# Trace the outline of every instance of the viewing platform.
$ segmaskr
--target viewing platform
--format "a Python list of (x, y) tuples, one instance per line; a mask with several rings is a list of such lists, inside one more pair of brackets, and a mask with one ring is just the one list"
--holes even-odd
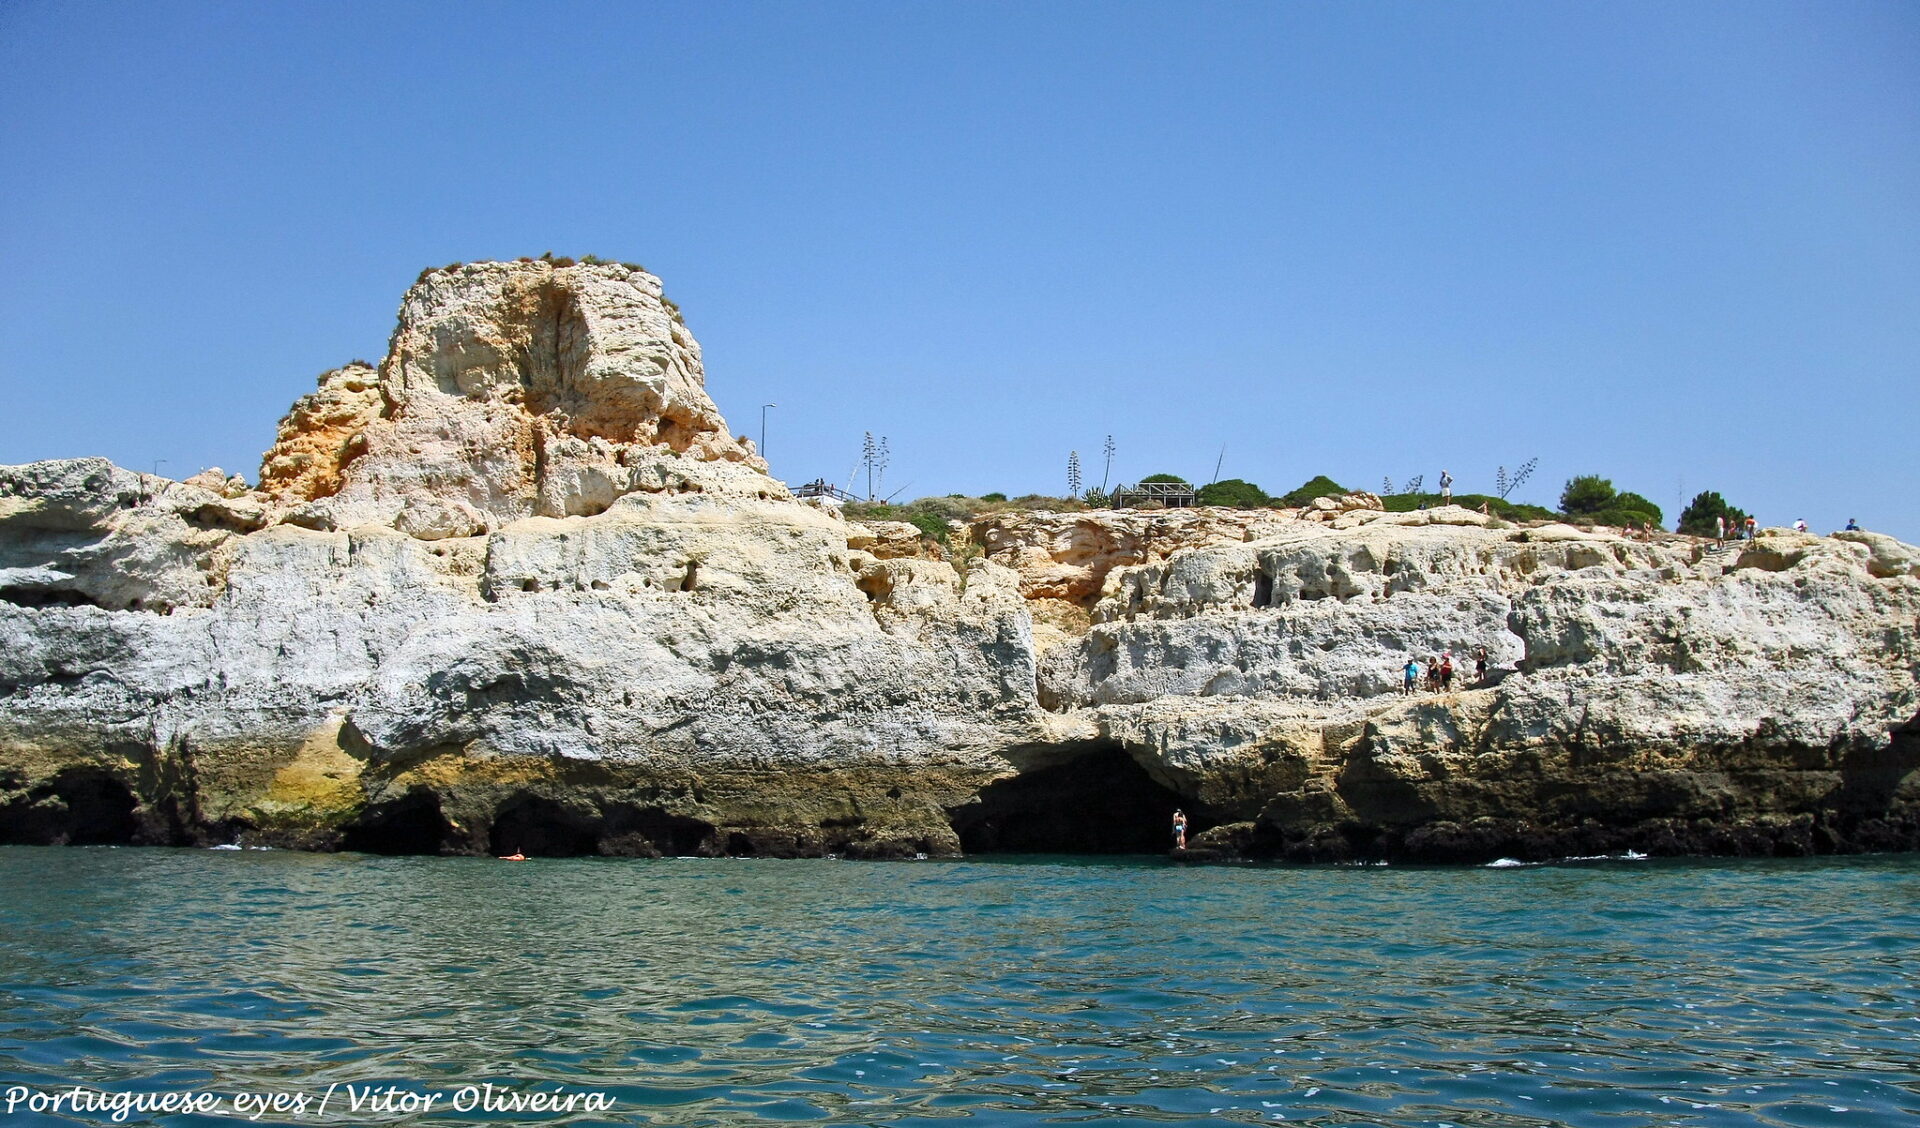
[(1142, 482), (1133, 486), (1117, 487), (1112, 496), (1114, 506), (1118, 508), (1137, 506), (1147, 502), (1157, 502), (1169, 508), (1190, 507), (1196, 505), (1196, 491), (1190, 484), (1176, 482)]
[(792, 493), (795, 498), (811, 498), (824, 497), (831, 498), (844, 502), (858, 502), (862, 499), (848, 491), (828, 483), (823, 477), (793, 488)]

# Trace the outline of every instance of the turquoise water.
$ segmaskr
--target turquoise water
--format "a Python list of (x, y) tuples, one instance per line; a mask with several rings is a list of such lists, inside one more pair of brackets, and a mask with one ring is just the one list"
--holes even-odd
[[(1329, 1125), (1886, 1125), (1920, 1122), (1920, 858), (1687, 863), (1641, 861), (1503, 869), (1201, 868), (1072, 859), (907, 863), (723, 860), (525, 862), (113, 848), (0, 848), (0, 1085), (43, 1094), (80, 1085), (119, 1094), (211, 1094), (224, 1103), (211, 1114), (133, 1114), (123, 1123), (238, 1124), (233, 1097), (310, 1101), (254, 1123), (861, 1124), (1307, 1123)], [(600, 1093), (612, 1109), (558, 1114), (448, 1109), (466, 1087), (491, 1083), (512, 1093)], [(349, 1108), (343, 1086), (395, 1087), (433, 1110)], [(0, 1124), (111, 1123), (106, 1115), (30, 1112), (24, 1099)]]

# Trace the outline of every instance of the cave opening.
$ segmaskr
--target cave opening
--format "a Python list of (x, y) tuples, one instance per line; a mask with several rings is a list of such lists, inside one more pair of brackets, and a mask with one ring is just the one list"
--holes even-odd
[(637, 808), (619, 804), (607, 812), (603, 836), (598, 847), (601, 853), (616, 856), (659, 857), (706, 856), (719, 853), (716, 826), (703, 820), (672, 814), (658, 807)]
[(495, 814), (489, 836), (490, 852), (497, 856), (520, 853), (536, 857), (564, 857), (594, 855), (599, 851), (599, 819), (540, 796), (519, 794), (506, 801)]
[(1171, 848), (1171, 818), (1176, 808), (1185, 810), (1190, 819), (1189, 837), (1213, 824), (1194, 810), (1192, 802), (1154, 781), (1119, 745), (1103, 745), (1064, 763), (1021, 773), (983, 788), (973, 802), (947, 810), (949, 821), (967, 854), (1020, 853), (1124, 854), (1164, 853)]
[(452, 827), (441, 808), (439, 797), (428, 789), (416, 787), (397, 799), (369, 807), (359, 820), (344, 831), (340, 846), (342, 850), (385, 855), (430, 855), (440, 853), (452, 837)]
[(78, 769), (61, 772), (46, 784), (31, 790), (26, 796), (0, 808), (0, 843), (34, 845), (121, 845), (134, 843), (139, 829), (136, 797), (125, 783), (99, 770)]
[(0, 588), (0, 601), (27, 608), (58, 607), (105, 607), (101, 602), (87, 594), (77, 590), (55, 589)]

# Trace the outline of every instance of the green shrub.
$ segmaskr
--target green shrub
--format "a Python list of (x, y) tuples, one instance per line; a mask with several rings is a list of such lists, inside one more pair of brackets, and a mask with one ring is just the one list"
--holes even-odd
[(864, 521), (897, 520), (903, 519), (901, 508), (884, 502), (871, 502), (858, 501), (845, 503), (842, 508), (843, 515), (849, 519)]
[(1663, 514), (1657, 505), (1644, 497), (1631, 492), (1616, 493), (1610, 480), (1593, 475), (1581, 475), (1569, 480), (1565, 485), (1560, 499), (1561, 509), (1568, 519), (1580, 523), (1621, 527), (1630, 525), (1660, 527)]
[(1624, 492), (1617, 495), (1611, 508), (1615, 510), (1637, 513), (1642, 515), (1638, 523), (1658, 527), (1662, 525), (1663, 517), (1659, 506), (1638, 494), (1630, 492)]
[(903, 507), (909, 514), (916, 515), (907, 519), (912, 520), (921, 515), (936, 517), (942, 520), (965, 520), (973, 516), (975, 511), (963, 498), (943, 497), (930, 497), (916, 500)]
[(1611, 508), (1598, 513), (1582, 515), (1578, 520), (1584, 524), (1619, 528), (1640, 527), (1658, 527), (1658, 518), (1643, 511), (1631, 509)]
[(1169, 473), (1156, 473), (1141, 478), (1139, 483), (1170, 483), (1184, 485), (1191, 485), (1184, 477)]
[[(1496, 515), (1514, 521), (1551, 521), (1557, 519), (1557, 514), (1542, 506), (1504, 502), (1504, 499), (1491, 498), (1490, 510)], [(1476, 508), (1480, 501), (1476, 500), (1473, 504)]]
[[(1477, 511), (1484, 505), (1493, 517), (1513, 522), (1561, 520), (1562, 516), (1541, 506), (1513, 503), (1493, 495), (1471, 494), (1454, 494), (1453, 504)], [(1407, 494), (1402, 493), (1381, 498), (1387, 512), (1411, 512), (1421, 508), (1423, 503), (1429, 508), (1441, 505), (1441, 495), (1421, 493)]]
[(1296, 489), (1284, 495), (1280, 500), (1288, 507), (1300, 507), (1308, 504), (1317, 497), (1338, 497), (1353, 492), (1324, 475), (1317, 475)]
[(1008, 499), (1007, 495), (1001, 492), (990, 492), (979, 496), (980, 500), (988, 502), (1006, 502)]
[(1196, 494), (1196, 503), (1200, 505), (1229, 507), (1245, 509), (1267, 506), (1272, 498), (1256, 484), (1235, 478), (1214, 482), (1200, 488)]
[(1579, 475), (1567, 481), (1559, 500), (1560, 510), (1571, 518), (1585, 519), (1614, 507), (1616, 499), (1616, 492), (1610, 480), (1594, 475)]
[(930, 512), (920, 512), (908, 515), (906, 520), (921, 531), (923, 535), (946, 546), (951, 531), (947, 519)]

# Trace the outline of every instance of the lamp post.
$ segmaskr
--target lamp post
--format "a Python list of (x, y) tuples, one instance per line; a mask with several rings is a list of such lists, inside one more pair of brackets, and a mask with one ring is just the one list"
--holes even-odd
[(762, 412), (759, 451), (760, 456), (765, 460), (765, 445), (767, 410), (778, 406), (776, 402), (762, 405)]

